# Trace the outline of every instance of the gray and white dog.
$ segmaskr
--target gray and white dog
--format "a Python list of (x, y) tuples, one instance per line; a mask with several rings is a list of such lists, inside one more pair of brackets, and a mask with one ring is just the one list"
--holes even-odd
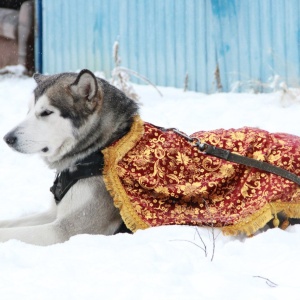
[[(29, 112), (25, 120), (4, 136), (4, 140), (10, 147), (19, 152), (28, 154), (39, 153), (48, 166), (58, 172), (76, 170), (78, 162), (82, 162), (96, 151), (110, 145), (128, 132), (138, 109), (136, 102), (130, 99), (123, 93), (104, 80), (95, 77), (93, 73), (88, 70), (82, 70), (79, 74), (71, 73), (66, 73), (50, 76), (35, 74), (34, 78), (37, 83), (34, 93), (34, 98), (30, 106)], [(28, 217), (0, 222), (0, 241), (6, 241), (10, 239), (16, 239), (29, 243), (40, 245), (47, 245), (66, 241), (72, 236), (78, 234), (99, 234), (110, 235), (116, 232), (123, 222), (118, 210), (114, 207), (113, 200), (107, 191), (101, 173), (96, 176), (80, 179), (69, 189), (60, 203), (56, 206), (54, 198), (50, 211), (40, 214)]]

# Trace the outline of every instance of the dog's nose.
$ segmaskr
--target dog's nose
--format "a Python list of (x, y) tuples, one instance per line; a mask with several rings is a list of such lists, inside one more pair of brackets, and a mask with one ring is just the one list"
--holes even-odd
[(14, 145), (16, 143), (17, 139), (17, 137), (11, 134), (8, 134), (3, 137), (5, 138), (3, 138), (6, 143), (10, 146)]

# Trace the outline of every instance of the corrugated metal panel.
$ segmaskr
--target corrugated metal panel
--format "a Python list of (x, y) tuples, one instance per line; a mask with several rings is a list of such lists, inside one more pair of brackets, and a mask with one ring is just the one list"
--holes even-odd
[(43, 30), (42, 23), (42, 0), (36, 0), (35, 3), (35, 67), (36, 71), (41, 72), (42, 72), (42, 57), (43, 59), (42, 53), (43, 55), (42, 48), (42, 44), (43, 40), (42, 35)]
[(299, 48), (300, 32), (299, 15), (300, 9), (299, 0), (128, 0), (43, 0), (43, 44), (43, 72), (54, 73), (88, 68), (94, 71), (104, 71), (108, 77), (114, 65), (112, 51), (115, 40), (119, 42), (122, 65), (138, 72), (159, 85), (183, 87), (185, 75), (189, 75), (189, 89), (204, 92), (213, 92), (217, 90), (229, 91), (237, 83), (241, 83), (237, 90), (241, 91), (253, 86), (257, 91), (268, 90), (261, 84), (269, 81), (271, 76), (278, 75), (289, 85), (299, 86)]

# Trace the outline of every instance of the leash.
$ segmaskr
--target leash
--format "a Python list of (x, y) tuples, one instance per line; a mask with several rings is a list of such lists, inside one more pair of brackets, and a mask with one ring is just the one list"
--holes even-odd
[(231, 151), (221, 148), (216, 147), (206, 143), (202, 143), (198, 138), (189, 136), (175, 128), (169, 128), (157, 127), (163, 131), (172, 131), (184, 138), (193, 146), (198, 148), (202, 152), (206, 154), (232, 162), (251, 167), (277, 175), (289, 180), (299, 185), (300, 185), (300, 177), (295, 174), (275, 165), (237, 154), (231, 152)]

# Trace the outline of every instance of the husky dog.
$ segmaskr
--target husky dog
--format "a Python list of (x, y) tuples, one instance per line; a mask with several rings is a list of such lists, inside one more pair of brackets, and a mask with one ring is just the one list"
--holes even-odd
[[(38, 153), (49, 167), (59, 172), (66, 170), (76, 171), (78, 162), (82, 162), (94, 152), (111, 144), (127, 133), (138, 110), (138, 104), (124, 95), (125, 94), (104, 80), (95, 77), (93, 73), (88, 70), (82, 70), (79, 74), (73, 73), (66, 73), (50, 76), (35, 74), (34, 78), (37, 83), (34, 93), (34, 97), (26, 119), (4, 136), (4, 140), (10, 147), (19, 152), (29, 154)], [(54, 199), (50, 211), (32, 216), (13, 220), (0, 222), (0, 241), (6, 241), (10, 239), (17, 239), (27, 243), (46, 245), (67, 241), (71, 236), (78, 234), (97, 234), (110, 235), (115, 233), (123, 223), (119, 211), (115, 208), (111, 197), (105, 187), (101, 174), (95, 176), (81, 179), (68, 190), (62, 202), (56, 205)]]
[[(82, 70), (79, 74), (66, 73), (50, 76), (34, 75), (37, 85), (27, 118), (4, 137), (5, 142), (16, 151), (29, 154), (38, 153), (49, 167), (56, 170), (58, 175), (51, 189), (54, 196), (52, 208), (47, 212), (30, 217), (0, 222), (0, 241), (15, 239), (34, 244), (47, 245), (65, 241), (75, 234), (98, 234), (109, 235), (129, 229), (134, 231), (154, 226), (181, 224), (220, 227), (225, 234), (253, 234), (265, 226), (274, 217), (274, 226), (279, 226), (278, 213), (284, 217), (300, 219), (300, 138), (282, 133), (274, 134), (255, 128), (248, 128), (199, 132), (189, 136), (173, 129), (165, 129), (143, 121), (138, 117), (138, 104), (104, 80), (97, 78), (88, 70)], [(209, 155), (216, 155), (213, 160)]]

